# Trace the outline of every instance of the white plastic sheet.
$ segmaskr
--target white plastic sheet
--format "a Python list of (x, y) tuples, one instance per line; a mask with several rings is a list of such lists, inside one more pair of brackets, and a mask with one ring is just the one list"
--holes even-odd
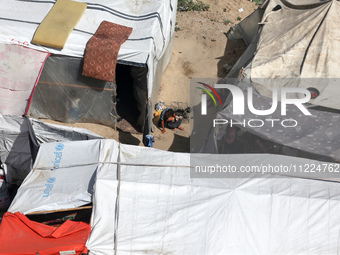
[[(251, 70), (251, 77), (254, 87), (258, 90), (261, 95), (271, 97), (272, 87), (298, 87), (305, 88), (312, 87), (317, 88), (320, 92), (320, 96), (310, 102), (313, 104), (336, 109), (340, 109), (338, 101), (340, 92), (339, 79), (339, 71), (340, 66), (339, 62), (340, 54), (339, 46), (340, 34), (338, 29), (340, 5), (339, 1), (301, 1), (270, 0), (262, 20), (262, 28), (256, 52), (252, 61)], [(274, 12), (273, 10), (278, 4), (282, 8)], [(309, 82), (304, 82), (307, 78)], [(285, 83), (281, 83), (284, 79)], [(289, 79), (296, 79), (292, 81)]]
[(177, 0), (155, 1), (114, 1), (108, 0), (92, 1), (79, 0), (79, 2), (87, 2), (87, 8), (76, 27), (70, 35), (62, 51), (32, 44), (31, 41), (37, 28), (52, 7), (55, 1), (33, 1), (25, 0), (21, 1), (9, 0), (0, 0), (0, 18), (1, 22), (0, 31), (0, 43), (9, 44), (19, 44), (28, 47), (56, 54), (79, 57), (83, 58), (86, 45), (88, 41), (95, 32), (102, 21), (104, 20), (134, 28), (132, 33), (127, 41), (121, 47), (118, 56), (118, 61), (136, 64), (148, 65), (149, 73), (148, 79), (149, 89), (149, 97), (151, 97), (152, 91), (157, 65), (167, 49), (174, 32), (177, 4)]
[(45, 61), (49, 54), (45, 52), (42, 52), (16, 45), (8, 45), (0, 44), (0, 93), (1, 97), (0, 104), (0, 113), (8, 115), (13, 115), (22, 116), (27, 112), (30, 102), (30, 98), (33, 92), (35, 86), (38, 81), (40, 73), (43, 67)]
[[(51, 201), (58, 198), (59, 204), (50, 203), (49, 207), (42, 204), (40, 208), (58, 208), (66, 205), (65, 201), (69, 202), (68, 206), (77, 205), (82, 200), (78, 194), (86, 194), (89, 198), (90, 175), (81, 175), (88, 171), (96, 171), (93, 201), (92, 230), (87, 246), (92, 255), (115, 254), (115, 249), (118, 254), (276, 254), (336, 254), (339, 248), (338, 239), (340, 228), (340, 183), (336, 181), (328, 181), (311, 179), (306, 176), (302, 178), (226, 178), (216, 179), (190, 178), (190, 155), (157, 150), (150, 148), (118, 144), (115, 140), (96, 140), (64, 143), (64, 148), (60, 143), (44, 144), (34, 169), (23, 185), (28, 193), (23, 193), (24, 187), (19, 190), (18, 197), (26, 197), (26, 201), (17, 199), (10, 209), (23, 207), (28, 212), (39, 204), (29, 203), (34, 199), (42, 201), (43, 185), (50, 175), (44, 175), (52, 170), (37, 170), (38, 166), (51, 168), (51, 155), (58, 149), (64, 153), (58, 169), (51, 172), (57, 176), (54, 187), (50, 192)], [(276, 163), (299, 162), (303, 163), (310, 162), (300, 158), (282, 157), (276, 155)], [(267, 162), (268, 155), (247, 155), (247, 160), (254, 163)], [(213, 156), (208, 164), (215, 162)], [(61, 179), (67, 180), (67, 183), (57, 181)], [(75, 176), (78, 176), (78, 182), (74, 183)]]
[(9, 211), (13, 213), (19, 211), (24, 214), (32, 212), (74, 208), (91, 202), (91, 196), (93, 188), (95, 173), (98, 167), (98, 163), (101, 159), (100, 140), (92, 140), (84, 144), (67, 142), (65, 143), (47, 143), (42, 145), (40, 149), (35, 163), (32, 170), (20, 187), (15, 198), (10, 206)]
[[(0, 114), (0, 125), (1, 129), (0, 136), (0, 160), (7, 165), (6, 177), (8, 182), (20, 184), (28, 174), (31, 168), (32, 157), (30, 149), (29, 120), (28, 118), (15, 116), (5, 115)], [(102, 137), (85, 129), (75, 128), (45, 123), (35, 119), (30, 119), (34, 133), (39, 143), (53, 142), (58, 141), (66, 141), (95, 139), (100, 139)]]
[[(307, 254), (332, 254), (338, 251), (338, 234), (340, 230), (340, 216), (335, 212), (340, 209), (340, 183), (298, 178), (251, 178), (221, 179), (190, 179), (189, 155), (155, 150), (153, 149), (121, 145), (120, 156), (120, 182), (112, 180), (104, 183), (105, 177), (98, 172), (101, 182), (96, 184), (94, 196), (102, 205), (94, 203), (96, 208), (104, 208), (99, 215), (94, 213), (95, 224), (87, 244), (91, 254), (114, 254), (115, 240), (118, 254)], [(252, 155), (254, 162), (266, 161), (264, 156)], [(112, 205), (119, 192), (118, 207)], [(103, 239), (103, 231), (105, 227), (109, 229)], [(281, 162), (287, 162), (287, 157), (283, 157)], [(114, 222), (113, 217), (117, 217), (118, 225)], [(104, 199), (102, 194), (110, 194)], [(111, 233), (114, 229), (116, 236)]]

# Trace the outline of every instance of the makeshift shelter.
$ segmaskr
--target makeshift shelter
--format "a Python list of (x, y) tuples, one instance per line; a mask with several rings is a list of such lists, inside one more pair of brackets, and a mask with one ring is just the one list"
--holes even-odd
[(20, 184), (29, 172), (37, 154), (40, 144), (45, 143), (59, 141), (88, 140), (89, 139), (99, 139), (102, 137), (85, 129), (75, 128), (51, 124), (45, 123), (35, 119), (31, 119), (24, 117), (5, 115), (0, 114), (0, 125), (1, 129), (0, 136), (0, 161), (5, 164), (6, 170), (6, 177), (8, 182)]
[[(190, 164), (190, 160), (203, 160), (205, 164), (215, 164), (218, 156), (221, 162), (234, 164), (239, 170), (242, 165), (279, 164), (324, 164), (324, 162), (277, 155), (270, 161), (270, 155), (230, 155), (222, 158), (217, 155), (193, 155), (169, 152), (143, 147), (120, 144), (112, 140), (97, 140), (43, 144), (32, 171), (18, 191), (9, 211), (34, 212), (44, 209), (49, 210), (64, 208), (65, 202), (70, 201), (68, 206), (72, 208), (75, 203), (88, 203), (79, 195), (88, 192), (93, 204), (90, 236), (86, 244), (90, 254), (166, 254), (271, 254), (275, 253), (286, 254), (334, 254), (339, 249), (338, 236), (340, 229), (340, 216), (337, 212), (340, 205), (340, 184), (337, 179), (323, 180), (304, 173), (299, 176), (279, 176), (266, 174), (258, 176), (250, 173), (247, 178), (233, 178), (227, 175), (222, 178), (200, 178)], [(74, 182), (74, 173), (86, 172), (91, 169), (96, 173), (94, 179), (89, 175)], [(52, 163), (57, 149), (63, 153), (57, 169)], [(47, 197), (44, 197), (44, 190), (51, 177), (56, 177)], [(79, 153), (74, 154), (75, 148)]]
[(339, 13), (340, 3), (336, 0), (316, 0), (306, 1), (284, 0), (267, 0), (256, 12), (234, 27), (227, 33), (227, 37), (231, 39), (243, 38), (249, 46), (244, 55), (233, 68), (227, 77), (237, 77), (240, 69), (244, 67), (254, 87), (260, 94), (270, 98), (272, 94), (272, 87), (283, 87), (316, 88), (320, 93), (315, 99), (311, 100), (311, 104), (340, 110), (338, 99), (340, 93), (339, 78), (340, 36), (337, 28), (340, 21)]
[[(29, 113), (34, 117), (40, 117), (49, 118), (66, 122), (93, 122), (115, 127), (118, 117), (114, 101), (116, 89), (120, 100), (117, 107), (132, 107), (133, 119), (128, 121), (137, 124), (142, 130), (146, 122), (146, 134), (151, 128), (151, 109), (155, 103), (160, 84), (161, 76), (171, 56), (177, 1), (150, 1), (138, 2), (101, 0), (94, 3), (87, 3), (87, 8), (61, 50), (37, 45), (31, 42), (38, 27), (54, 5), (56, 1), (2, 1), (1, 2), (0, 18), (1, 22), (0, 35), (0, 44), (15, 44), (40, 51), (52, 54), (47, 60), (34, 94)], [(118, 71), (116, 75), (117, 84), (98, 80), (81, 75), (82, 63), (86, 45), (103, 20), (133, 28), (133, 30), (126, 42), (121, 45), (118, 56)], [(87, 2), (81, 0), (77, 2)]]
[[(307, 89), (311, 92), (316, 91), (313, 96), (305, 106), (312, 115), (305, 115), (294, 105), (287, 105), (287, 116), (282, 116), (280, 102), (272, 114), (258, 116), (245, 107), (244, 115), (234, 114), (233, 98), (231, 94), (225, 98), (223, 107), (218, 109), (211, 107), (210, 112), (214, 117), (239, 123), (232, 128), (228, 125), (220, 125), (215, 128), (210, 127), (203, 136), (206, 139), (192, 150), (209, 153), (241, 153), (241, 149), (231, 152), (231, 148), (242, 147), (246, 141), (250, 144), (262, 143), (256, 149), (249, 147), (247, 152), (260, 153), (266, 152), (313, 158), (330, 161), (338, 161), (340, 157), (340, 134), (338, 130), (340, 117), (338, 100), (340, 93), (337, 55), (340, 50), (340, 42), (336, 27), (340, 20), (338, 13), (339, 1), (313, 1), (271, 0), (265, 2), (262, 6), (242, 22), (235, 26), (226, 34), (229, 40), (242, 39), (249, 45), (247, 49), (226, 77), (217, 83), (224, 84), (232, 84), (238, 86), (246, 99), (250, 92), (254, 109), (266, 110), (271, 108), (273, 100), (273, 88), (300, 88)], [(196, 114), (194, 126), (198, 128), (207, 121), (207, 117)], [(283, 127), (280, 122), (286, 119), (292, 119), (297, 122), (294, 127)], [(290, 93), (288, 98), (300, 98), (305, 95), (299, 93)], [(258, 124), (253, 125), (241, 124), (256, 119)], [(277, 125), (270, 125), (267, 120), (278, 120)], [(198, 139), (193, 132), (192, 140)], [(258, 123), (267, 123), (259, 128)], [(199, 109), (199, 103), (194, 106)]]

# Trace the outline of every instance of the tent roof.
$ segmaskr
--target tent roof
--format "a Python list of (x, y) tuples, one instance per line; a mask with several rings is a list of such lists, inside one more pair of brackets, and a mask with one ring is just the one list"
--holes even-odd
[[(271, 91), (274, 86), (283, 87), (300, 87), (305, 88), (312, 87), (317, 88), (321, 95), (311, 101), (313, 104), (331, 108), (340, 109), (338, 101), (340, 93), (340, 87), (338, 83), (340, 76), (339, 70), (340, 68), (340, 33), (338, 27), (340, 20), (340, 2), (336, 0), (328, 1), (308, 1), (308, 5), (304, 2), (280, 0), (270, 0), (262, 19), (262, 26), (256, 52), (251, 64), (251, 71), (250, 76), (254, 86), (260, 94), (271, 97)], [(273, 12), (273, 8), (279, 4), (282, 8)], [(290, 79), (298, 78), (294, 80)]]
[[(75, 185), (72, 180), (73, 173), (83, 172), (85, 168), (96, 170), (96, 174), (93, 198), (92, 229), (90, 237), (86, 245), (92, 254), (113, 254), (116, 247), (119, 254), (144, 254), (144, 252), (162, 254), (227, 254), (273, 254), (279, 250), (285, 254), (310, 253), (308, 254), (335, 253), (338, 249), (338, 234), (340, 230), (340, 216), (337, 212), (340, 206), (340, 184), (335, 179), (334, 182), (312, 179), (306, 175), (301, 178), (294, 177), (278, 178), (224, 178), (215, 179), (192, 178), (191, 158), (189, 154), (163, 151), (145, 147), (120, 144), (112, 140), (99, 140), (72, 142), (43, 144), (33, 171), (19, 190), (17, 196), (26, 196), (26, 200), (16, 200), (12, 203), (10, 212), (14, 207), (34, 211), (38, 204), (43, 205), (43, 185), (50, 177), (49, 171), (56, 176), (56, 181), (49, 194), (50, 202), (56, 198), (60, 201), (71, 201), (78, 190), (79, 194), (91, 181), (88, 176), (78, 180), (79, 184)], [(227, 162), (236, 162), (240, 165), (248, 163), (255, 164), (265, 164), (271, 162), (266, 155), (229, 155)], [(272, 162), (277, 164), (292, 163), (312, 163), (304, 159), (277, 155)], [(51, 159), (55, 154), (57, 148), (63, 153), (59, 168), (51, 171)], [(206, 164), (215, 164), (217, 159), (206, 154)], [(51, 208), (57, 209), (60, 204), (54, 204)], [(203, 155), (198, 155), (198, 159), (202, 159)], [(35, 173), (40, 178), (33, 178)], [(70, 182), (57, 181), (64, 179)], [(76, 147), (78, 153), (74, 153)]]
[(30, 146), (32, 139), (36, 138), (38, 143), (45, 143), (59, 141), (86, 140), (93, 139), (100, 139), (102, 137), (85, 129), (57, 125), (45, 123), (39, 120), (16, 116), (4, 115), (0, 114), (0, 124), (1, 128), (0, 137), (0, 158), (2, 162), (6, 164), (7, 168), (6, 175), (8, 183), (16, 183), (20, 184), (29, 172), (31, 167), (32, 155)]
[(156, 1), (157, 0), (136, 2), (119, 0), (117, 1), (103, 0), (91, 2), (83, 0), (79, 0), (79, 2), (87, 2), (87, 8), (76, 27), (70, 35), (63, 49), (59, 50), (32, 44), (31, 41), (36, 30), (39, 25), (53, 6), (55, 1), (27, 1), (1, 0), (0, 21), (1, 19), (0, 36), (0, 42), (6, 44), (12, 43), (18, 44), (43, 51), (47, 51), (51, 53), (79, 57), (83, 57), (86, 44), (95, 32), (103, 20), (108, 21), (126, 26), (132, 27), (133, 31), (128, 40), (122, 45), (118, 56), (118, 60), (142, 64), (146, 64), (149, 57), (159, 59), (165, 51), (173, 32), (177, 1), (172, 0)]
[(16, 44), (42, 51), (49, 52), (54, 54), (78, 57), (83, 58), (85, 51), (86, 44), (96, 31), (103, 20), (134, 28), (128, 39), (121, 46), (118, 55), (118, 63), (141, 66), (147, 65), (148, 69), (148, 97), (154, 102), (157, 95), (160, 84), (160, 78), (156, 76), (163, 72), (171, 56), (172, 45), (170, 40), (173, 38), (176, 16), (177, 4), (177, 0), (126, 1), (122, 0), (113, 1), (109, 0), (102, 0), (90, 2), (85, 0), (79, 0), (79, 2), (87, 2), (87, 8), (84, 13), (79, 22), (69, 36), (63, 49), (61, 50), (35, 45), (31, 43), (35, 32), (40, 24), (53, 6), (56, 1), (34, 1), (24, 0), (20, 1), (12, 0), (0, 0), (1, 7), (0, 12), (0, 18), (1, 22), (0, 31), (0, 43), (5, 44)]

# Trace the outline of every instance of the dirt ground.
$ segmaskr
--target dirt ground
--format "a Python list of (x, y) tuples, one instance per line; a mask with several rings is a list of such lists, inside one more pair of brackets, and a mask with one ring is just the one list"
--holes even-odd
[[(223, 77), (227, 74), (228, 66), (234, 65), (246, 47), (243, 41), (233, 42), (228, 42), (227, 38), (224, 34), (229, 30), (230, 26), (236, 24), (245, 18), (258, 8), (254, 2), (247, 0), (230, 0), (226, 1), (218, 0), (203, 0), (204, 3), (211, 5), (208, 11), (194, 12), (190, 11), (177, 13), (177, 25), (180, 30), (175, 32), (174, 47), (172, 57), (162, 77), (161, 89), (158, 96), (158, 101), (163, 101), (167, 104), (174, 102), (183, 102), (190, 105), (190, 78), (216, 78)], [(154, 134), (155, 140), (154, 147), (159, 149), (180, 152), (189, 152), (190, 146), (190, 128), (189, 124), (183, 124), (184, 131), (178, 130), (172, 131), (168, 129), (164, 135), (158, 128)], [(114, 129), (100, 125), (84, 123), (67, 124), (71, 126), (85, 128), (106, 138), (114, 139), (123, 143), (138, 145), (142, 145), (142, 134), (132, 134), (114, 130)], [(63, 124), (50, 120), (45, 120), (50, 123)]]

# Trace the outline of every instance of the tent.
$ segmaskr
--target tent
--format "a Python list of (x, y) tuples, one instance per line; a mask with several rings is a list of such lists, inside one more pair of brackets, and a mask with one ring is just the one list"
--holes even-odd
[(41, 144), (50, 142), (61, 141), (86, 140), (91, 139), (99, 139), (102, 137), (85, 129), (69, 127), (45, 123), (41, 121), (31, 118), (0, 114), (0, 124), (1, 128), (0, 139), (0, 161), (4, 164), (6, 171), (6, 178), (9, 183), (13, 183), (20, 184), (29, 172), (37, 154), (39, 148)]
[[(230, 155), (226, 158), (213, 155), (174, 153), (144, 147), (120, 144), (113, 140), (102, 139), (96, 140), (43, 144), (30, 174), (20, 188), (9, 210), (12, 214), (17, 211), (23, 213), (43, 210), (52, 210), (69, 207), (87, 203), (80, 194), (88, 193), (93, 205), (91, 224), (91, 233), (86, 243), (90, 254), (157, 254), (211, 254), (334, 254), (339, 249), (338, 236), (340, 229), (340, 217), (338, 213), (340, 203), (338, 178), (324, 179), (304, 173), (300, 175), (292, 176), (288, 173), (280, 177), (275, 174), (261, 174), (257, 176), (251, 173), (243, 178), (235, 178), (230, 175), (208, 178), (195, 172), (195, 162), (203, 161), (207, 164), (216, 164), (216, 158), (221, 159), (220, 163), (232, 163), (239, 169), (246, 165), (252, 166), (263, 164), (324, 164), (325, 162), (307, 160), (300, 158), (277, 155), (271, 159), (269, 155)], [(57, 148), (62, 154), (58, 168), (53, 167), (53, 161)], [(76, 174), (89, 171), (95, 172), (95, 177), (86, 174), (74, 182)], [(46, 198), (44, 192), (51, 177), (55, 178)], [(74, 153), (76, 148), (79, 153)]]
[[(119, 104), (126, 106), (136, 101), (133, 110), (138, 112), (137, 116), (130, 122), (143, 128), (146, 122), (146, 132), (151, 131), (151, 108), (155, 103), (160, 85), (161, 76), (171, 56), (177, 1), (155, 1), (147, 2), (111, 1), (105, 0), (90, 2), (82, 0), (78, 2), (87, 2), (87, 7), (79, 22), (69, 36), (63, 49), (55, 49), (34, 44), (31, 42), (37, 28), (53, 6), (56, 1), (28, 1), (2, 0), (0, 14), (1, 25), (0, 32), (0, 43), (10, 45), (19, 45), (42, 52), (51, 54), (43, 70), (35, 91), (29, 113), (34, 117), (45, 117), (66, 122), (93, 122), (115, 127), (118, 116), (116, 112), (114, 99), (116, 90), (118, 90)], [(132, 33), (126, 42), (121, 46), (118, 56), (118, 70), (116, 78), (117, 84), (101, 81), (81, 75), (82, 61), (86, 44), (96, 31), (98, 27), (103, 20), (133, 28)], [(123, 96), (128, 92), (127, 98)]]
[[(336, 29), (330, 29), (338, 23), (339, 16), (336, 14), (339, 7), (339, 1), (314, 1), (273, 0), (267, 1), (245, 20), (230, 29), (226, 35), (230, 40), (242, 38), (248, 45), (247, 49), (226, 77), (217, 83), (222, 84), (232, 84), (238, 86), (247, 99), (250, 92), (254, 108), (263, 110), (271, 108), (273, 100), (273, 88), (279, 89), (286, 88), (301, 88), (318, 92), (304, 105), (312, 115), (306, 116), (294, 105), (287, 105), (287, 116), (282, 116), (281, 111), (280, 96), (276, 111), (271, 114), (259, 116), (246, 108), (243, 116), (233, 113), (233, 99), (231, 95), (224, 96), (224, 105), (220, 108), (211, 107), (210, 112), (213, 117), (231, 120), (235, 123), (241, 123), (256, 119), (260, 123), (268, 123), (267, 119), (281, 120), (276, 126), (266, 125), (262, 127), (255, 127), (251, 125), (237, 125), (233, 128), (227, 125), (206, 129), (206, 133), (200, 136), (206, 139), (192, 149), (196, 151), (215, 153), (231, 153), (231, 147), (240, 147), (247, 140), (249, 144), (258, 142), (263, 144), (252, 150), (248, 147), (253, 153), (274, 153), (313, 158), (329, 161), (338, 161), (340, 157), (339, 133), (337, 128), (340, 119), (338, 99), (340, 94), (338, 82), (338, 62), (336, 57), (340, 49), (340, 44)], [(279, 123), (285, 119), (293, 119), (298, 124), (290, 128), (284, 127)], [(194, 126), (198, 128), (208, 119), (197, 113)], [(302, 98), (301, 93), (291, 93), (289, 98)], [(193, 131), (192, 142), (199, 138)], [(199, 101), (193, 107), (200, 108)]]
[(315, 105), (339, 110), (338, 97), (340, 91), (338, 83), (339, 79), (339, 60), (340, 38), (337, 28), (340, 19), (338, 14), (340, 6), (339, 1), (328, 0), (324, 1), (319, 0), (305, 1), (283, 0), (271, 0), (266, 2), (255, 13), (231, 29), (226, 35), (231, 39), (244, 38), (245, 42), (249, 45), (248, 49), (227, 77), (236, 76), (241, 67), (245, 67), (254, 88), (262, 95), (272, 98), (272, 87), (283, 87), (316, 88), (320, 94), (314, 99), (310, 103)]

